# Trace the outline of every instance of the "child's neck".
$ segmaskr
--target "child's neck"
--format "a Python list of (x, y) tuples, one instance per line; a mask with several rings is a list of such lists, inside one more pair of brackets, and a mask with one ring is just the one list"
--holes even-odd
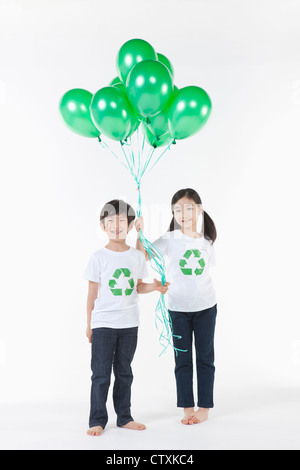
[(185, 235), (192, 238), (200, 238), (201, 236), (202, 235), (197, 232), (196, 228), (184, 229), (181, 226), (181, 232)]
[(105, 247), (113, 251), (124, 252), (122, 251), (127, 251), (130, 247), (131, 246), (127, 245), (126, 240), (116, 240), (110, 239), (108, 243)]

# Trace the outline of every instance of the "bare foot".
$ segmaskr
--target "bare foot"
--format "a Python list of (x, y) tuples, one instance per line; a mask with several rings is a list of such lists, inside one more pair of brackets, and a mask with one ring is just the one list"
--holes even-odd
[(100, 436), (102, 434), (103, 430), (104, 429), (100, 426), (96, 426), (94, 427), (90, 427), (92, 428), (88, 429), (87, 434), (91, 436)]
[(121, 427), (123, 428), (135, 430), (145, 430), (146, 428), (146, 426), (144, 424), (138, 423), (134, 421), (130, 421), (130, 422), (123, 426)]
[(184, 425), (194, 424), (194, 421), (197, 419), (194, 417), (195, 413), (194, 408), (184, 408), (184, 417), (181, 421), (181, 423), (186, 424)]
[(208, 419), (209, 409), (207, 408), (198, 408), (198, 410), (194, 413), (194, 417), (196, 421), (194, 422), (198, 423), (201, 423), (207, 420)]

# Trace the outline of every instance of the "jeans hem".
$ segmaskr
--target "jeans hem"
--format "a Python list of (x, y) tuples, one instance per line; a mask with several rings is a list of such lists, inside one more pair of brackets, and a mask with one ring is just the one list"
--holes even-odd
[(207, 404), (203, 403), (205, 404), (201, 403), (203, 404), (198, 404), (196, 405), (200, 408), (205, 408), (210, 409), (214, 408), (214, 404)]
[(190, 404), (188, 405), (184, 404), (186, 405), (177, 404), (177, 407), (182, 408), (194, 408), (195, 406), (195, 404)]
[(117, 424), (117, 427), (122, 427), (129, 423), (129, 422), (134, 421), (132, 417), (131, 419), (128, 420), (122, 424)]

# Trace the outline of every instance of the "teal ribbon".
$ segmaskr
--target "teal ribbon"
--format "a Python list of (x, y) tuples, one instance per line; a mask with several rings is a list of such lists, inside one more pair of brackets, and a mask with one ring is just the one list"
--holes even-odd
[[(152, 170), (153, 168), (174, 142), (171, 138), (169, 143), (162, 153), (157, 157), (156, 149), (152, 147), (146, 152), (145, 145), (145, 137), (144, 132), (141, 143), (139, 127), (136, 132), (137, 142), (137, 153), (135, 154), (132, 142), (130, 137), (120, 143), (122, 152), (123, 160), (101, 139), (99, 139), (100, 145), (105, 149), (111, 152), (122, 164), (130, 173), (137, 185), (138, 195), (137, 217), (141, 217), (142, 213), (141, 181), (146, 171)], [(159, 342), (163, 348), (160, 356), (166, 351), (169, 345), (174, 349), (176, 356), (179, 351), (185, 352), (187, 351), (175, 348), (172, 340), (173, 336), (181, 340), (181, 336), (173, 335), (172, 322), (169, 313), (164, 294), (161, 294), (155, 309), (155, 321), (156, 329), (160, 331), (159, 338)], [(166, 281), (166, 268), (165, 259), (163, 253), (144, 236), (142, 229), (139, 232), (139, 238), (143, 246), (147, 253), (152, 268), (158, 273), (161, 278), (162, 286)]]

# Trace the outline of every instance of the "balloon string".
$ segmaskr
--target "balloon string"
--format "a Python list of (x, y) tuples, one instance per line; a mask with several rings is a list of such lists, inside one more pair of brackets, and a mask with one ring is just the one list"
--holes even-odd
[[(144, 162), (145, 139), (145, 135), (140, 146), (139, 132), (137, 132), (138, 158), (135, 159), (134, 151), (131, 138), (128, 138), (129, 142), (121, 142), (121, 147), (123, 155), (126, 161), (127, 166), (119, 157), (103, 140), (99, 140), (102, 147), (111, 152), (131, 174), (137, 184), (138, 196), (138, 201), (137, 216), (141, 217), (142, 213), (141, 180), (153, 157), (155, 149), (151, 147)], [(161, 294), (155, 309), (155, 325), (157, 330), (160, 330), (159, 342), (163, 349), (159, 356), (161, 356), (167, 349), (169, 345), (174, 349), (176, 356), (179, 352), (186, 352), (185, 350), (179, 349), (174, 346), (172, 339), (174, 337), (181, 339), (181, 336), (173, 335), (172, 323), (165, 300), (164, 294)], [(166, 272), (165, 261), (163, 253), (154, 245), (150, 241), (146, 239), (141, 229), (139, 230), (139, 238), (148, 255), (151, 266), (160, 276), (162, 285), (166, 283)], [(160, 154), (149, 170), (149, 171), (155, 166), (158, 161), (170, 147), (171, 142), (168, 147)]]
[(115, 157), (115, 158), (119, 160), (126, 169), (127, 171), (128, 169), (128, 168), (120, 159), (114, 151), (113, 153), (113, 151), (103, 140), (99, 140), (100, 145), (105, 149), (111, 152)]
[(151, 167), (149, 171), (155, 166), (160, 159), (165, 153), (168, 150), (170, 150), (171, 145), (173, 141), (173, 138), (169, 143), (165, 150), (164, 150), (154, 163)]
[(121, 147), (123, 154), (124, 155), (128, 165), (128, 167), (130, 171), (130, 172), (134, 178), (135, 179), (136, 179), (136, 175), (135, 175), (132, 163), (130, 162), (124, 148), (123, 144), (121, 142)]
[[(169, 345), (174, 349), (176, 356), (177, 356), (179, 351), (182, 352), (187, 352), (184, 350), (177, 348), (173, 345), (172, 338), (175, 337), (181, 340), (181, 336), (173, 335), (172, 329), (172, 322), (165, 302), (165, 298), (164, 294), (161, 294), (159, 300), (155, 309), (155, 324), (158, 331), (159, 327), (158, 322), (159, 322), (162, 329), (159, 337), (159, 341), (163, 349), (160, 355), (164, 353)], [(164, 285), (166, 280), (165, 271), (165, 261), (163, 253), (154, 245), (149, 242), (145, 237), (141, 229), (140, 232), (140, 240), (148, 254), (148, 258), (153, 269), (160, 274), (161, 278), (162, 285)]]
[(154, 148), (150, 148), (147, 159), (142, 171), (141, 176), (142, 177), (148, 166), (152, 158), (153, 154), (155, 150)]
[(129, 143), (131, 158), (133, 165), (134, 167), (135, 165), (134, 153), (132, 149), (132, 144), (131, 137), (129, 137)]
[[(160, 355), (164, 353), (170, 344), (177, 356), (179, 351), (186, 352), (186, 351), (176, 348), (171, 340), (174, 336), (172, 330), (172, 323), (165, 301), (165, 297), (162, 293), (155, 309), (155, 325), (158, 330), (158, 322), (160, 322), (162, 330), (159, 337), (159, 343), (164, 347)], [(139, 238), (148, 255), (149, 260), (152, 268), (160, 275), (162, 284), (163, 286), (166, 281), (166, 276), (165, 261), (163, 253), (148, 240), (147, 240), (145, 236), (140, 228)], [(138, 216), (139, 218), (142, 212), (141, 205), (141, 194), (140, 187), (141, 179), (147, 168), (153, 156), (155, 149), (153, 148), (148, 154), (139, 177), (139, 197)], [(139, 154), (141, 162), (144, 151), (145, 136), (144, 136), (141, 153)], [(160, 159), (167, 149), (157, 158)], [(177, 338), (182, 339), (178, 335)], [(153, 168), (154, 164), (150, 169), (151, 170)], [(169, 146), (170, 149), (171, 142)], [(156, 164), (158, 160), (154, 163)]]

